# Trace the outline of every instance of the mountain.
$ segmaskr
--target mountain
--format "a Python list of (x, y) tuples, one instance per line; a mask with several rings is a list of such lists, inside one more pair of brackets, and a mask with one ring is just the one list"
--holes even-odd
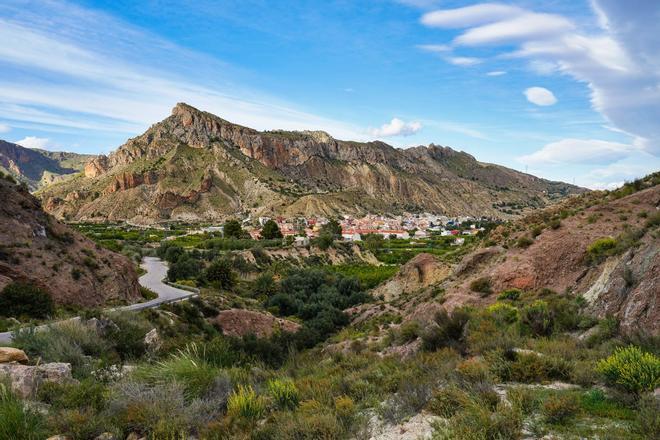
[(568, 184), (548, 181), (496, 165), (481, 163), (466, 153), (435, 145), (400, 150), (382, 142), (354, 142), (337, 140), (321, 131), (276, 131), (262, 132), (234, 124), (185, 104), (177, 104), (168, 118), (152, 126), (142, 135), (131, 139), (108, 156), (99, 156), (86, 165), (84, 174), (46, 188), (39, 193), (47, 210), (60, 218), (91, 221), (120, 220), (147, 223), (169, 220), (214, 220), (239, 213), (258, 215), (325, 215), (430, 211), (452, 215), (512, 217), (529, 208), (537, 208), (583, 190)]
[[(498, 227), (490, 233), (486, 245), (465, 256), (461, 262), (447, 272), (446, 265), (429, 255), (419, 256), (402, 267), (399, 274), (375, 291), (405, 316), (429, 319), (441, 308), (451, 311), (466, 304), (480, 308), (497, 302), (499, 293), (511, 289), (541, 298), (551, 295), (549, 291), (583, 298), (586, 310), (598, 318), (614, 317), (626, 334), (641, 331), (656, 335), (660, 333), (660, 173), (656, 173), (611, 193), (595, 192), (572, 198)], [(384, 309), (380, 303), (366, 306), (362, 314)]]
[(95, 156), (65, 152), (54, 152), (37, 149), (26, 148), (16, 144), (0, 140), (0, 171), (4, 171), (20, 181), (26, 183), (32, 190), (61, 180), (83, 170), (85, 164)]
[(92, 307), (112, 303), (135, 302), (140, 296), (135, 268), (131, 261), (123, 256), (99, 247), (93, 242), (77, 232), (57, 221), (43, 211), (38, 200), (28, 192), (24, 186), (15, 184), (9, 179), (0, 175), (0, 262), (0, 290), (13, 281), (33, 284), (50, 293), (56, 303)]

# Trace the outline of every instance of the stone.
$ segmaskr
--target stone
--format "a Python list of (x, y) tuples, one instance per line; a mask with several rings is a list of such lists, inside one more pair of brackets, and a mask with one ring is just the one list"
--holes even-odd
[(95, 440), (117, 440), (113, 433), (107, 432), (105, 432), (95, 437)]
[(14, 362), (23, 363), (27, 363), (29, 360), (27, 356), (24, 351), (15, 348), (9, 347), (0, 347), (0, 363), (9, 363)]
[(33, 397), (36, 393), (40, 385), (45, 382), (66, 383), (73, 383), (77, 382), (71, 377), (71, 365), (67, 363), (52, 363), (35, 366), (30, 366), (11, 363), (13, 364), (0, 364), (0, 378), (4, 377), (8, 378), (12, 391), (19, 397), (25, 399)]
[(71, 440), (71, 438), (67, 436), (60, 434), (56, 435), (55, 435), (48, 438), (45, 440)]
[(162, 340), (156, 328), (154, 328), (146, 334), (144, 338), (144, 342), (148, 350), (153, 351), (157, 351), (161, 348), (162, 344)]

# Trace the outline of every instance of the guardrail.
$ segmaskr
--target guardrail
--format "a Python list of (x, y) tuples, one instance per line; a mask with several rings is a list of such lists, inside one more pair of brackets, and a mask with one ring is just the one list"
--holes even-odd
[(170, 282), (164, 279), (165, 280), (162, 280), (163, 283), (168, 285), (179, 289), (189, 291), (198, 294), (200, 293), (200, 289), (193, 287), (180, 284), (172, 282)]

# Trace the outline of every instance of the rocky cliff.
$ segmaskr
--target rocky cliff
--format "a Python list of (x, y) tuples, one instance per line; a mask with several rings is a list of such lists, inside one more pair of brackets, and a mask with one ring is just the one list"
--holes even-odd
[(140, 297), (134, 265), (125, 257), (99, 247), (90, 240), (54, 219), (42, 210), (39, 201), (21, 186), (0, 177), (0, 198), (2, 202), (0, 209), (0, 289), (13, 281), (25, 282), (36, 285), (49, 293), (57, 303), (90, 307), (134, 302)]
[(433, 211), (452, 215), (465, 214), (504, 217), (518, 214), (526, 208), (536, 208), (582, 190), (567, 184), (547, 181), (495, 165), (481, 163), (465, 153), (434, 145), (401, 150), (380, 142), (359, 143), (337, 140), (323, 132), (261, 132), (234, 124), (184, 104), (178, 104), (168, 118), (152, 126), (142, 135), (131, 139), (108, 156), (97, 157), (86, 165), (84, 176), (45, 189), (40, 194), (48, 210), (59, 217), (83, 220), (128, 220), (147, 223), (170, 219), (185, 220), (203, 220), (216, 219), (238, 213), (300, 215), (336, 215), (342, 213), (363, 214), (369, 212)]
[(34, 190), (71, 176), (82, 171), (85, 165), (94, 156), (64, 152), (55, 152), (26, 148), (16, 144), (0, 140), (0, 168), (18, 180), (27, 184), (30, 189)]

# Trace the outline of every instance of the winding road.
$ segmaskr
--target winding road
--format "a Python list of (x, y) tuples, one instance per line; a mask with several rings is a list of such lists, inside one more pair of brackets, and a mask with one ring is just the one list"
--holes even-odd
[[(168, 268), (166, 263), (158, 258), (154, 257), (144, 257), (141, 266), (147, 272), (138, 279), (140, 285), (149, 289), (156, 293), (158, 297), (149, 301), (111, 309), (112, 310), (121, 310), (136, 311), (151, 308), (156, 308), (163, 304), (185, 300), (198, 295), (198, 292), (183, 290), (164, 283), (163, 281), (166, 277)], [(5, 343), (10, 343), (12, 340), (12, 332), (2, 332), (0, 335), (0, 344)], [(38, 326), (37, 329), (45, 328), (52, 324)]]

